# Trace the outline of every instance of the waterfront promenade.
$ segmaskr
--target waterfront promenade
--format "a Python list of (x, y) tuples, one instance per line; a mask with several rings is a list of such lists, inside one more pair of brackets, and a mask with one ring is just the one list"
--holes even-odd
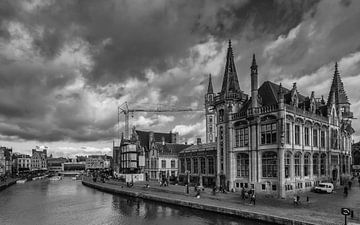
[[(105, 191), (113, 193), (122, 194), (175, 204), (201, 209), (237, 215), (247, 218), (254, 218), (265, 221), (274, 222), (281, 224), (344, 224), (344, 217), (340, 212), (341, 207), (347, 207), (354, 210), (354, 219), (348, 218), (349, 224), (360, 224), (359, 218), (360, 210), (360, 186), (355, 182), (348, 196), (344, 197), (341, 189), (336, 190), (334, 194), (328, 194), (306, 193), (300, 194), (301, 198), (301, 205), (294, 206), (292, 199), (280, 199), (267, 197), (258, 195), (256, 201), (256, 205), (249, 204), (249, 200), (241, 200), (240, 192), (230, 193), (218, 193), (214, 196), (209, 188), (202, 192), (200, 199), (195, 198), (194, 187), (190, 188), (190, 193), (186, 195), (186, 188), (183, 186), (171, 185), (167, 187), (160, 187), (159, 183), (150, 182), (150, 188), (145, 188), (145, 183), (137, 183), (131, 188), (126, 187), (124, 183), (109, 181), (105, 183), (93, 182), (89, 179), (84, 179), (83, 184)], [(306, 202), (306, 196), (309, 196), (309, 202)]]
[(5, 181), (1, 181), (0, 184), (0, 191), (16, 183), (17, 179), (13, 178), (9, 178)]

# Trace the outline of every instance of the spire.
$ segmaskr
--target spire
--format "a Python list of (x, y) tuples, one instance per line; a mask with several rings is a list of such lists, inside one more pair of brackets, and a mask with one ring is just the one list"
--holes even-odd
[(223, 80), (221, 93), (223, 94), (229, 92), (241, 92), (239, 84), (236, 70), (234, 60), (233, 52), (231, 42), (231, 40), (229, 40), (229, 44), (227, 54), (225, 69)]
[(343, 82), (342, 82), (338, 68), (338, 64), (336, 61), (335, 65), (335, 69), (333, 78), (329, 94), (328, 101), (328, 105), (332, 103), (333, 102), (336, 104), (350, 104), (344, 88)]
[(284, 97), (283, 88), (282, 87), (282, 83), (280, 83), (279, 88), (278, 95), (279, 99)]
[(207, 94), (213, 94), (213, 87), (212, 83), (211, 74), (209, 74), (209, 78), (208, 89)]
[(255, 54), (253, 54), (253, 56), (251, 68), (257, 68), (256, 57), (255, 59)]

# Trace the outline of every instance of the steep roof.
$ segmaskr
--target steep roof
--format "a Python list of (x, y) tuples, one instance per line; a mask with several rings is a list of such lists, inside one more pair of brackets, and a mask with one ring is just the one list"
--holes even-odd
[[(149, 147), (150, 135), (151, 132), (147, 131), (144, 131), (136, 130), (140, 143), (140, 145), (146, 149), (147, 150), (149, 150), (150, 146)], [(153, 138), (154, 142), (162, 142), (162, 138), (164, 137), (166, 143), (171, 143), (172, 141), (171, 133), (163, 133), (153, 132)]]
[(210, 94), (214, 93), (213, 92), (213, 87), (212, 83), (211, 74), (209, 74), (209, 78), (208, 89), (207, 93)]
[[(340, 74), (338, 70), (338, 65), (336, 62), (335, 67), (335, 69), (333, 78), (329, 94), (327, 103), (329, 106), (332, 102), (333, 101), (337, 104), (350, 104), (347, 96), (345, 91), (343, 83), (341, 79)], [(335, 99), (332, 98), (336, 97), (335, 98)]]
[(160, 142), (155, 142), (153, 148), (157, 150), (158, 150), (159, 154), (162, 155), (176, 155), (181, 151), (184, 149), (188, 148), (190, 145), (183, 144), (169, 143), (164, 143), (164, 144)]
[(229, 41), (229, 46), (227, 52), (227, 56), (226, 61), (225, 70), (223, 78), (222, 88), (221, 92), (222, 94), (230, 92), (241, 92), (238, 79), (234, 61), (233, 50), (232, 51), (231, 41)]

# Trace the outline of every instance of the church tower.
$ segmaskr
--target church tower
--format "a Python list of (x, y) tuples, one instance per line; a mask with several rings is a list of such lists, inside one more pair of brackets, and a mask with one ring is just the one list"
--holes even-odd
[(207, 92), (205, 96), (205, 107), (206, 127), (206, 143), (211, 143), (216, 141), (216, 118), (213, 104), (214, 102), (214, 96), (213, 87), (212, 83), (211, 74), (209, 74), (209, 80)]

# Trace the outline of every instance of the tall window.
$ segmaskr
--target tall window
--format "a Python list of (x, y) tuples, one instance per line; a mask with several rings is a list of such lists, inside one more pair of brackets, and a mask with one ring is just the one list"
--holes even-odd
[(162, 166), (160, 167), (165, 168), (166, 168), (166, 160), (161, 160), (161, 164)]
[(299, 152), (297, 152), (294, 156), (295, 173), (295, 176), (299, 177), (300, 175), (301, 177), (301, 153)]
[(299, 125), (295, 125), (295, 143), (296, 145), (300, 145), (300, 126)]
[(193, 160), (193, 172), (194, 174), (198, 173), (198, 160), (199, 159), (195, 158)]
[(310, 164), (310, 154), (308, 153), (307, 152), (304, 156), (304, 176), (309, 176), (310, 170), (309, 172)]
[(324, 154), (321, 154), (320, 161), (320, 173), (321, 175), (325, 175), (326, 171), (326, 154), (322, 153)]
[(319, 175), (319, 154), (317, 153), (316, 152), (313, 156), (313, 175)]
[(318, 147), (318, 129), (313, 129), (313, 145), (314, 147)]
[(248, 128), (237, 128), (235, 131), (235, 147), (241, 147), (248, 146), (249, 138), (248, 132)]
[(248, 177), (249, 175), (249, 158), (248, 154), (242, 153), (241, 153), (237, 155), (237, 177)]
[(290, 131), (290, 123), (286, 123), (286, 143), (289, 144), (292, 142), (289, 140), (291, 140)]
[(180, 171), (181, 173), (185, 173), (185, 159), (180, 159)]
[(309, 128), (307, 127), (305, 127), (305, 146), (309, 146)]
[(208, 159), (209, 173), (210, 174), (214, 174), (215, 172), (214, 158), (213, 157), (209, 157)]
[(276, 123), (272, 123), (272, 124), (261, 125), (261, 144), (275, 144), (277, 140), (277, 127)]
[(286, 152), (285, 155), (284, 160), (285, 174), (285, 178), (289, 178), (290, 176), (291, 160), (291, 154), (290, 152)]
[(205, 158), (201, 157), (203, 158), (200, 158), (200, 170), (202, 171), (199, 171), (203, 174), (207, 173), (206, 172), (205, 163)]
[(175, 160), (171, 160), (171, 168), (175, 168)]
[(262, 156), (262, 176), (265, 177), (277, 177), (277, 154), (278, 153), (269, 151), (270, 152), (264, 152)]
[(186, 158), (186, 170), (190, 172), (191, 172), (191, 162), (190, 158)]
[(331, 148), (336, 149), (338, 149), (338, 134), (336, 129), (331, 129)]
[(321, 148), (325, 148), (325, 131), (321, 131)]

